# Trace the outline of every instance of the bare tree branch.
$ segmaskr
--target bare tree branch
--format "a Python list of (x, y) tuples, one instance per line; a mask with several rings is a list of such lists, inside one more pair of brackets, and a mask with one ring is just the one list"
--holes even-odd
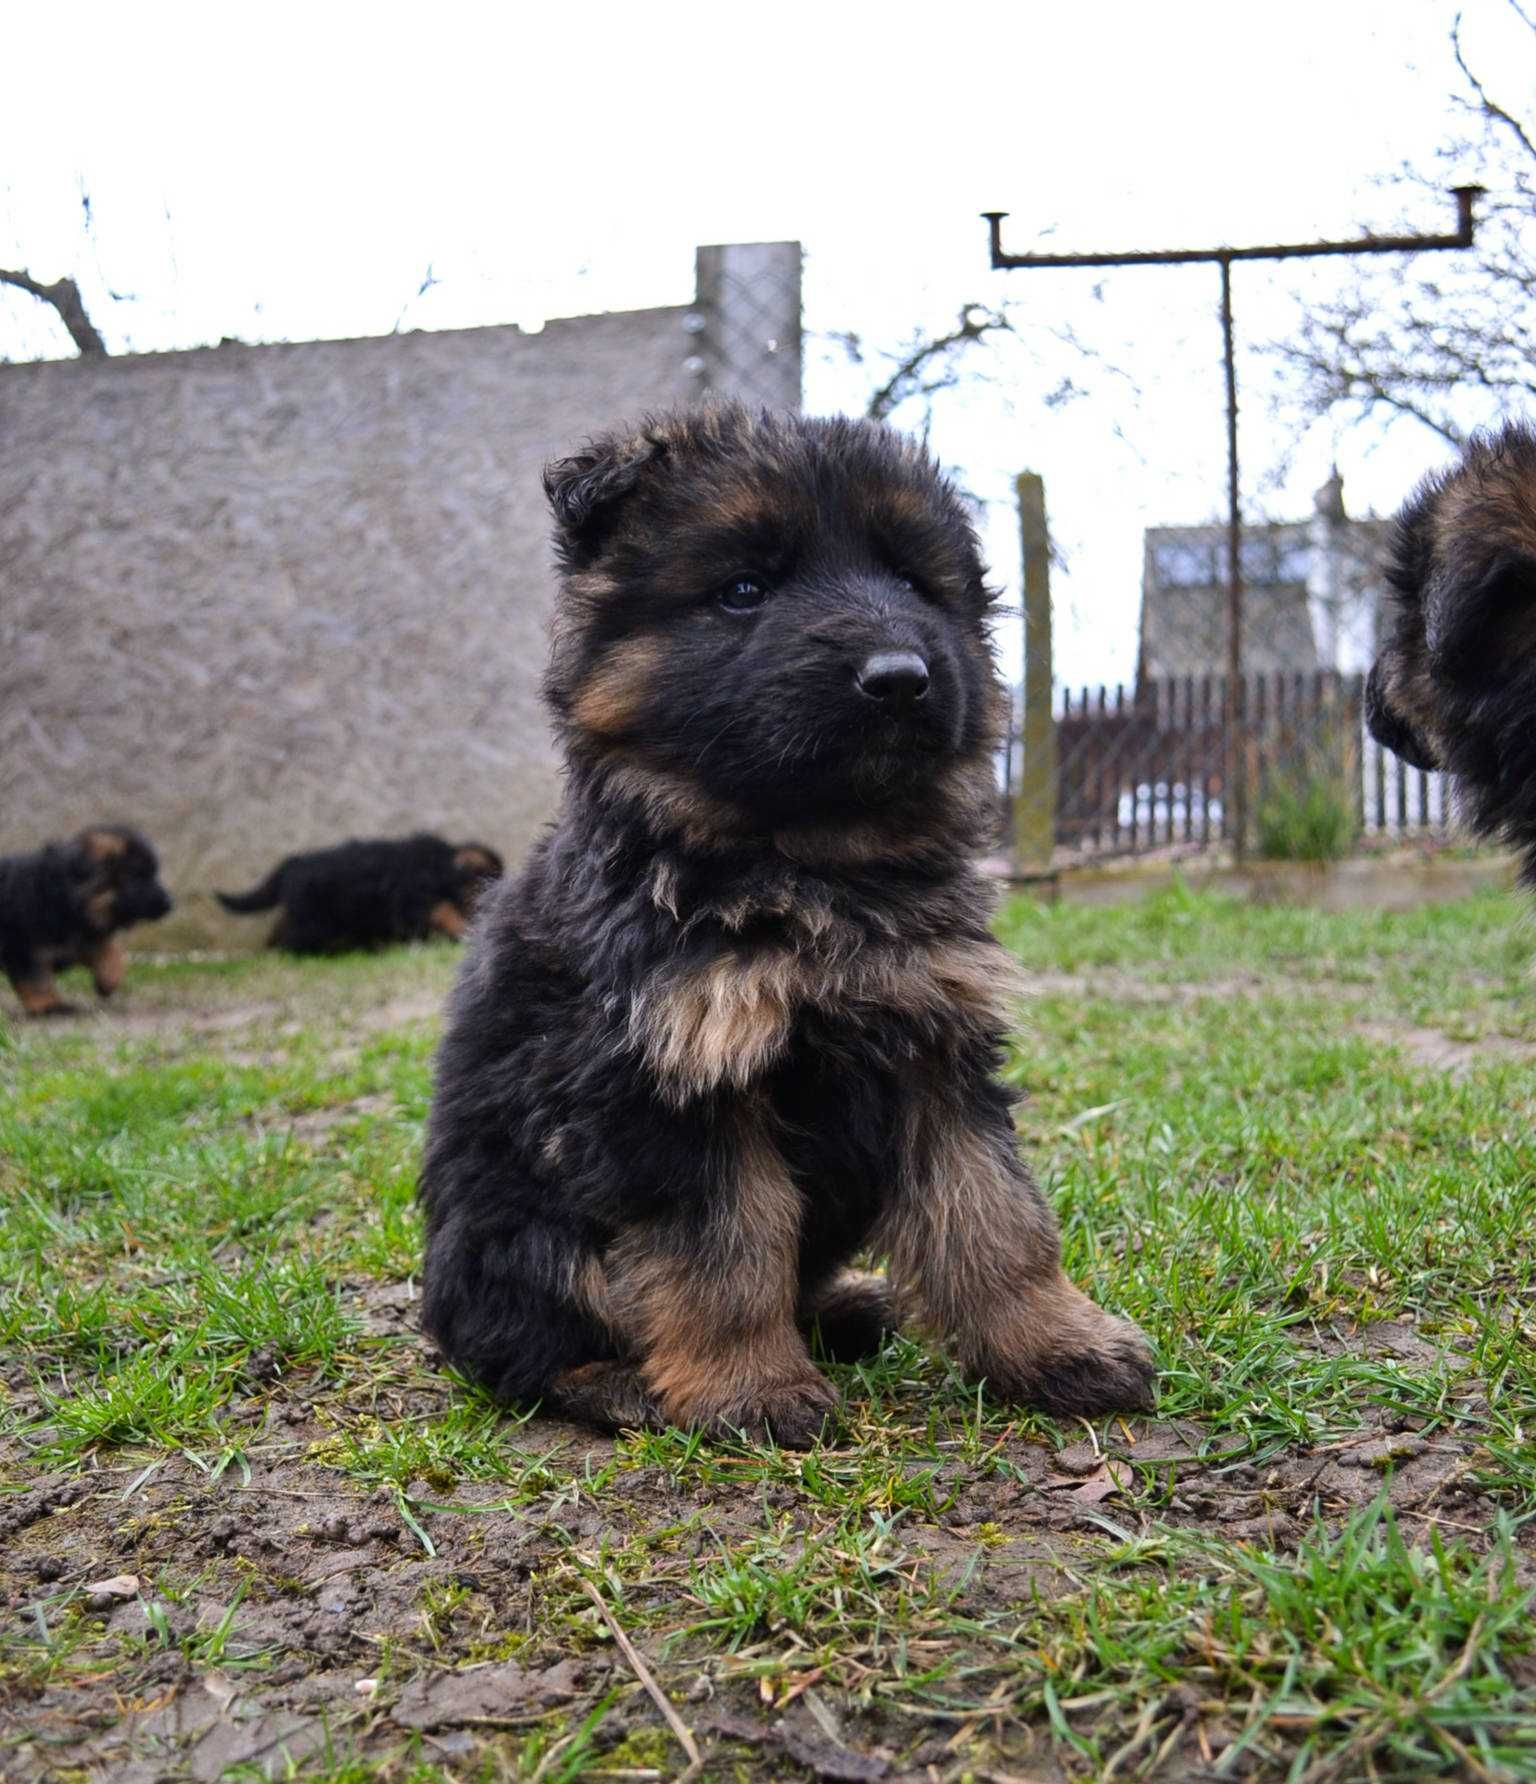
[[(1294, 394), (1303, 412), (1316, 418), (1342, 408), (1359, 418), (1409, 416), (1449, 443), (1459, 444), (1472, 428), (1536, 403), (1536, 368), (1529, 345), (1536, 336), (1536, 114), (1525, 104), (1514, 110), (1500, 101), (1466, 58), (1459, 14), (1450, 32), (1450, 50), (1463, 86), (1458, 100), (1468, 123), (1465, 133), (1442, 149), (1440, 161), (1458, 169), (1475, 155), (1488, 191), (1480, 206), (1475, 246), (1461, 255), (1413, 260), (1403, 267), (1361, 266), (1343, 295), (1311, 306), (1291, 337), (1273, 344), (1272, 352), (1295, 376)], [(1431, 175), (1405, 170), (1390, 184), (1415, 200), (1442, 192), (1437, 170)], [(1512, 91), (1531, 87), (1536, 61), (1535, 41), (1528, 66), (1507, 70)], [(1536, 40), (1536, 26), (1519, 0), (1507, 3)]]
[(1536, 144), (1520, 121), (1488, 94), (1483, 83), (1466, 62), (1461, 41), (1461, 15), (1457, 14), (1453, 24), (1451, 38), (1453, 52), (1458, 68), (1472, 89), (1479, 106), (1486, 116), (1510, 131), (1532, 159), (1536, 161)]
[[(915, 396), (928, 396), (957, 385), (960, 375), (953, 361), (958, 352), (993, 333), (1014, 333), (1013, 324), (1005, 312), (976, 304), (965, 304), (956, 327), (944, 335), (919, 339), (898, 359), (889, 377), (870, 395), (865, 412), (870, 419), (885, 420), (902, 404)], [(851, 355), (858, 359), (858, 343), (844, 341)]]
[[(1034, 320), (1018, 321), (1019, 310), (1005, 303), (993, 306), (973, 302), (962, 305), (955, 326), (934, 336), (915, 331), (900, 349), (874, 348), (855, 331), (829, 331), (823, 338), (836, 343), (855, 367), (881, 361), (889, 372), (865, 400), (864, 413), (869, 419), (884, 421), (913, 399), (922, 399), (927, 412), (920, 429), (923, 433), (932, 419), (933, 397), (962, 385), (969, 373), (960, 361), (972, 346), (1006, 334), (1034, 359), (1037, 370), (1045, 370), (1048, 362), (1060, 358), (1062, 348), (1082, 362), (1127, 383), (1139, 397), (1140, 389), (1131, 373), (1081, 337), (1070, 324), (1047, 326)], [(1048, 409), (1058, 409), (1085, 394), (1085, 388), (1070, 372), (1063, 372), (1037, 399)]]
[(63, 277), (51, 284), (44, 284), (34, 279), (25, 271), (0, 269), (0, 282), (25, 291), (51, 306), (56, 311), (82, 356), (105, 356), (108, 352), (105, 342), (90, 320), (78, 287), (73, 278)]

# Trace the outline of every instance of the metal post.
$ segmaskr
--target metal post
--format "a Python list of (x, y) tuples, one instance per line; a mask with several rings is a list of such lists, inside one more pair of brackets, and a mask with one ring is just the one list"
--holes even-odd
[(1243, 580), (1241, 556), (1242, 535), (1238, 455), (1238, 420), (1230, 259), (1223, 258), (1219, 261), (1226, 397), (1228, 477), (1227, 594), (1228, 637), (1226, 687), (1227, 750), (1225, 807), (1230, 814), (1230, 824), (1225, 824), (1235, 859), (1242, 859), (1247, 844), (1247, 762), (1243, 723)]
[(1021, 531), (1024, 631), (1024, 693), (1022, 723), (1023, 763), (1013, 818), (1013, 871), (1020, 877), (1050, 870), (1055, 843), (1058, 785), (1057, 741), (1053, 708), (1052, 610), (1049, 577), (1049, 539), (1042, 477), (1024, 472), (1015, 481)]

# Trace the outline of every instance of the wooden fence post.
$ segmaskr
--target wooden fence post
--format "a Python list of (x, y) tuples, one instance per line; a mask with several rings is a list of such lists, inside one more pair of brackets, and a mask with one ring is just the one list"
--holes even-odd
[(1036, 473), (1019, 474), (1015, 486), (1021, 526), (1024, 635), (1024, 691), (1022, 721), (1023, 764), (1012, 811), (1013, 870), (1021, 877), (1050, 870), (1055, 843), (1058, 789), (1057, 740), (1053, 704), (1052, 616), (1049, 576), (1049, 537), (1046, 520), (1043, 479)]

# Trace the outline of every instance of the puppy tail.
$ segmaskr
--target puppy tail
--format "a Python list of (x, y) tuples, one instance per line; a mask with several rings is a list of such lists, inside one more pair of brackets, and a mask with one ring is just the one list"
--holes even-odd
[(247, 892), (235, 894), (216, 892), (215, 896), (226, 910), (236, 914), (246, 914), (267, 910), (276, 906), (280, 900), (282, 871), (280, 867), (273, 870), (265, 880)]

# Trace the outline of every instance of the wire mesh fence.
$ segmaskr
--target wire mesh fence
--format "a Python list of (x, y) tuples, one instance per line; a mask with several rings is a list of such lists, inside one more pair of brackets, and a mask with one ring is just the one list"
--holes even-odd
[(696, 259), (696, 306), (685, 323), (694, 337), (694, 351), (687, 363), (703, 394), (737, 400), (754, 407), (794, 410), (800, 408), (802, 383), (801, 246), (792, 242), (732, 244), (700, 247)]

